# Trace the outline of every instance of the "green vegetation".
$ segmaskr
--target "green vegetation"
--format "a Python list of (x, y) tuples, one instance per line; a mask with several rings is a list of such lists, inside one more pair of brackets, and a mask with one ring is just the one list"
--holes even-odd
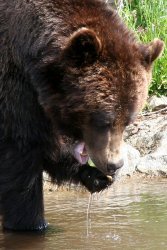
[(162, 57), (155, 63), (153, 74), (153, 78), (152, 82), (150, 86), (149, 93), (151, 95), (167, 95), (167, 0), (124, 0), (124, 8), (118, 11), (123, 18), (127, 24), (130, 28), (136, 31), (138, 37), (142, 42), (147, 43), (154, 39), (154, 38), (158, 38), (162, 39), (165, 43), (166, 47)]

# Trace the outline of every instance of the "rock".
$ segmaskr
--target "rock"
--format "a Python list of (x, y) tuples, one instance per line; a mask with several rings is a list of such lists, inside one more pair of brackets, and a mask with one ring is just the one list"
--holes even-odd
[(45, 172), (43, 172), (43, 180), (47, 182), (50, 182), (51, 181), (49, 175)]
[(162, 155), (154, 154), (150, 154), (141, 158), (136, 168), (136, 172), (137, 171), (141, 173), (144, 173), (148, 175), (152, 175), (159, 176), (167, 177), (167, 153), (166, 155), (160, 154)]
[(134, 147), (140, 152), (142, 156), (156, 152), (156, 151), (165, 154), (167, 154), (167, 114), (162, 115), (156, 114), (154, 116), (148, 117), (146, 116), (143, 121), (142, 119), (138, 125), (137, 126), (133, 125), (130, 125), (127, 129), (125, 133), (125, 141)]
[(159, 97), (155, 96), (153, 96), (149, 98), (148, 101), (148, 108), (154, 111), (167, 107), (167, 96), (163, 96)]
[[(125, 140), (138, 150), (141, 154), (141, 157), (136, 167), (136, 171), (142, 173), (149, 175), (167, 176), (167, 114), (162, 115), (158, 113), (147, 117), (138, 124), (138, 129), (133, 125), (129, 126), (126, 131), (125, 136)], [(135, 131), (135, 133), (132, 132)]]
[(139, 163), (140, 159), (140, 154), (138, 150), (137, 150), (133, 147), (131, 145), (125, 144), (123, 148), (123, 155), (124, 161), (124, 165), (119, 171), (117, 175), (116, 181), (117, 179), (118, 181), (121, 177), (126, 176), (131, 176), (135, 173), (137, 164)]

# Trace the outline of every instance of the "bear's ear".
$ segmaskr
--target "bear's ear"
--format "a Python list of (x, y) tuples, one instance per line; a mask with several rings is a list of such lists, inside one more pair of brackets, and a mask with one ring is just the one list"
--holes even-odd
[(90, 29), (86, 28), (80, 28), (80, 29), (73, 33), (73, 34), (69, 39), (64, 49), (63, 50), (62, 55), (65, 60), (67, 60), (70, 66), (78, 67), (85, 66), (89, 65), (95, 62), (98, 57), (102, 47), (100, 39), (99, 39), (94, 31)]
[(142, 48), (142, 53), (145, 63), (149, 65), (153, 63), (158, 57), (160, 57), (164, 49), (164, 42), (159, 39), (154, 39), (153, 41), (143, 47)]

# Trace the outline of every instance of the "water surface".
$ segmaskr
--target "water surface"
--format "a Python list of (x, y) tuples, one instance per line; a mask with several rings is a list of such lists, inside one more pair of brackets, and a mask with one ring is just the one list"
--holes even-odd
[(45, 205), (46, 217), (50, 224), (49, 229), (44, 233), (35, 234), (33, 233), (26, 234), (10, 233), (4, 233), (0, 230), (0, 250), (47, 250), (52, 249), (65, 250), (84, 249), (82, 250), (111, 249), (147, 249), (159, 250), (167, 249), (167, 179), (162, 180), (131, 182), (126, 182), (112, 187), (108, 190), (98, 195), (94, 195), (92, 199), (89, 217), (88, 220), (86, 212), (88, 206), (89, 192), (73, 191), (45, 192)]

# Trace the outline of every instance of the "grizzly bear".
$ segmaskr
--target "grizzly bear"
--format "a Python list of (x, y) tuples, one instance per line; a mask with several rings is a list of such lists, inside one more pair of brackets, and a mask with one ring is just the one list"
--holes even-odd
[[(82, 184), (91, 192), (99, 191), (110, 185), (110, 181), (107, 175), (114, 176), (117, 171), (123, 164), (121, 153), (123, 132), (126, 126), (134, 120), (146, 99), (148, 86), (151, 79), (152, 62), (161, 54), (163, 47), (163, 42), (157, 39), (148, 44), (142, 44), (136, 40), (134, 34), (128, 30), (115, 11), (110, 8), (103, 0), (0, 0), (0, 130), (0, 192), (2, 211), (2, 221), (4, 229), (17, 230), (44, 230), (47, 226), (44, 216), (42, 181), (42, 174), (44, 170), (51, 176), (53, 183), (60, 184), (68, 181)], [(97, 167), (91, 168), (88, 163), (89, 156)]]

